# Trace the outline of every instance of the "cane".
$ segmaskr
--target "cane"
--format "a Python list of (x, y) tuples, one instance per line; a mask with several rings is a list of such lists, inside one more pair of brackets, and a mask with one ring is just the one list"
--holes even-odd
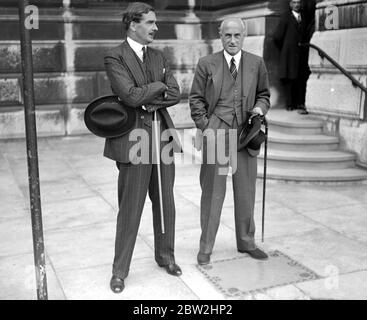
[(268, 136), (268, 125), (267, 121), (265, 117), (263, 117), (263, 123), (265, 127), (265, 137), (264, 156), (264, 163), (263, 182), (263, 194), (262, 213), (262, 242), (264, 242), (264, 231), (265, 211), (265, 203), (266, 183), (267, 163), (267, 156)]
[(164, 220), (163, 204), (162, 189), (161, 175), (160, 158), (160, 138), (159, 133), (158, 122), (157, 111), (154, 111), (153, 123), (155, 139), (156, 156), (157, 160), (157, 169), (158, 181), (159, 197), (160, 211), (161, 229), (163, 235), (165, 233)]

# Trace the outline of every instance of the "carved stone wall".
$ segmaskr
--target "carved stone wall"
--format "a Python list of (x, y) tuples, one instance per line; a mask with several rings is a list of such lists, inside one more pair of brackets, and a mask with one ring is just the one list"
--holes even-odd
[[(308, 81), (306, 103), (309, 111), (327, 120), (326, 130), (331, 134), (340, 136), (342, 148), (356, 153), (361, 164), (367, 164), (367, 107), (366, 94), (360, 89), (352, 85), (351, 81), (325, 59), (321, 59), (316, 51), (311, 48), (309, 62), (313, 74)], [(322, 1), (317, 5), (316, 16), (316, 29), (311, 42), (320, 47), (363, 84), (367, 87), (367, 1), (347, 0), (335, 0), (333, 1)]]
[[(110, 47), (118, 45), (125, 36), (121, 26), (121, 12), (130, 1), (66, 0), (35, 0), (30, 2), (39, 8), (39, 29), (32, 30), (35, 95), (39, 135), (63, 135), (87, 133), (83, 120), (83, 113), (87, 103), (98, 96), (110, 93), (109, 84), (104, 71), (103, 58), (105, 51)], [(197, 0), (153, 1), (147, 1), (156, 7), (159, 31), (152, 46), (163, 50), (170, 61), (175, 75), (179, 82), (182, 93), (182, 102), (169, 110), (177, 126), (193, 126), (187, 100), (196, 64), (200, 57), (221, 49), (221, 45), (218, 39), (218, 26), (223, 17), (238, 16), (246, 19), (248, 28), (248, 36), (245, 41), (244, 49), (265, 57), (270, 74), (275, 98), (281, 96), (276, 93), (277, 82), (274, 66), (276, 61), (271, 53), (271, 45), (266, 36), (276, 23), (277, 13), (287, 0), (267, 1), (235, 0), (225, 1)], [(0, 0), (0, 138), (24, 137), (24, 127), (21, 84), (19, 30), (19, 21), (16, 1)]]

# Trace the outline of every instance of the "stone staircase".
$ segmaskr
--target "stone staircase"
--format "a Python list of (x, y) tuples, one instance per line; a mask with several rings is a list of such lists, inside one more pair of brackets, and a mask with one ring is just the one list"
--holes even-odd
[[(284, 110), (274, 109), (269, 111), (267, 118), (269, 126), (268, 151), (267, 158), (267, 179), (274, 180), (302, 182), (323, 183), (367, 183), (367, 171), (356, 166), (356, 156), (352, 153), (341, 151), (339, 145), (339, 137), (325, 135), (323, 132), (323, 120), (313, 119), (311, 115), (299, 115), (296, 111), (290, 112)], [(196, 151), (190, 146), (191, 140), (195, 135), (196, 129), (192, 129), (191, 136), (184, 141), (184, 148), (185, 152), (193, 154), (196, 158), (201, 157), (201, 153)], [(264, 169), (264, 148), (263, 146), (261, 152), (258, 158), (258, 177), (262, 178)]]
[[(299, 115), (296, 111), (290, 112), (283, 110), (274, 109), (269, 112), (267, 117), (269, 125), (268, 152), (267, 159), (267, 178), (272, 179), (288, 181), (331, 182), (360, 182), (367, 181), (367, 170), (356, 167), (356, 156), (352, 153), (339, 150), (339, 137), (323, 135), (323, 121), (315, 119), (310, 115)], [(263, 149), (258, 158), (258, 173), (259, 177), (263, 177), (264, 164), (264, 151)]]

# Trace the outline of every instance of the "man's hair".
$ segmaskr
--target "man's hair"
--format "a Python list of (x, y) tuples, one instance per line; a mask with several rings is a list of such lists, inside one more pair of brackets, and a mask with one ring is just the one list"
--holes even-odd
[(125, 30), (128, 30), (130, 26), (130, 23), (134, 21), (134, 22), (139, 23), (141, 20), (143, 14), (147, 14), (151, 11), (155, 12), (155, 10), (151, 5), (141, 2), (132, 2), (134, 3), (130, 3), (126, 9), (123, 14), (122, 23)]
[(218, 29), (218, 31), (221, 35), (223, 29), (224, 23), (230, 20), (234, 21), (238, 21), (242, 25), (243, 31), (245, 34), (246, 36), (247, 32), (247, 28), (246, 23), (242, 18), (236, 17), (232, 17), (234, 18), (228, 18), (223, 20), (220, 25)]

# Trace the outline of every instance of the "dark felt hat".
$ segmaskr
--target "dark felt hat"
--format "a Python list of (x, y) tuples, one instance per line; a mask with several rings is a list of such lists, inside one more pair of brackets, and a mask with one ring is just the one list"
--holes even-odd
[(243, 150), (241, 149), (246, 148), (248, 152), (251, 156), (255, 156), (259, 155), (260, 151), (261, 144), (266, 140), (266, 135), (261, 129), (261, 120), (259, 115), (252, 114), (254, 115), (249, 116), (248, 120), (244, 124), (240, 130), (238, 141), (238, 145), (237, 147), (238, 151)]
[(87, 107), (84, 114), (84, 121), (88, 129), (95, 135), (106, 138), (111, 138), (123, 135), (131, 131), (134, 127), (136, 123), (136, 112), (133, 108), (125, 106), (122, 101), (120, 101), (117, 95), (109, 95), (100, 97), (92, 101)]

